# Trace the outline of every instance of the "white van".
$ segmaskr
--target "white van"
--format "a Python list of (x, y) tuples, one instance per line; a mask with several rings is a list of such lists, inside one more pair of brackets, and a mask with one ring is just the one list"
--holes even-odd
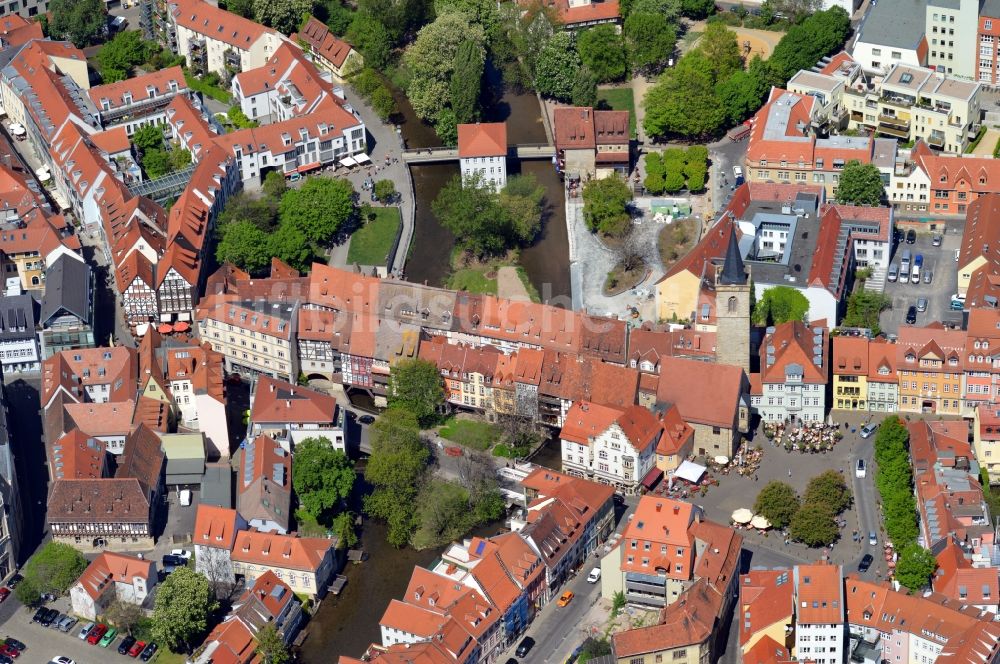
[(910, 283), (920, 283), (921, 266), (918, 264), (914, 264), (912, 270), (910, 278)]
[(891, 263), (889, 267), (887, 278), (889, 282), (896, 282), (898, 278), (899, 272), (899, 265), (895, 263)]
[(180, 505), (185, 506), (190, 506), (192, 501), (192, 491), (184, 489), (179, 492), (179, 501)]

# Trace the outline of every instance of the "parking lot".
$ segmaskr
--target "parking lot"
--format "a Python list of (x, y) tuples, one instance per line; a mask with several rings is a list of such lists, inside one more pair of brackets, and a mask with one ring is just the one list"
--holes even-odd
[[(927, 298), (927, 311), (917, 313), (916, 326), (922, 326), (935, 321), (961, 323), (961, 313), (950, 310), (951, 295), (957, 291), (957, 275), (955, 253), (959, 248), (963, 229), (961, 224), (949, 224), (946, 228), (936, 232), (942, 235), (942, 246), (932, 246), (932, 232), (918, 232), (915, 243), (911, 245), (901, 240), (894, 252), (892, 263), (898, 267), (903, 251), (908, 249), (912, 255), (911, 262), (919, 255), (924, 256), (920, 283), (903, 283), (901, 279), (895, 282), (886, 281), (885, 294), (892, 299), (892, 308), (884, 311), (880, 319), (882, 330), (888, 334), (897, 334), (900, 327), (906, 325), (905, 319), (908, 308), (916, 305), (919, 298)], [(924, 277), (929, 270), (933, 272), (932, 283), (925, 283)]]

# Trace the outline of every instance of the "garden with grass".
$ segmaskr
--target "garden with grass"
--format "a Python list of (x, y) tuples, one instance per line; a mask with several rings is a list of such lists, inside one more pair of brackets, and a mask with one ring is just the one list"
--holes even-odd
[(674, 220), (659, 231), (658, 248), (663, 265), (665, 270), (669, 270), (674, 263), (689, 252), (698, 239), (698, 221), (693, 218), (674, 219)]
[(394, 244), (401, 222), (400, 210), (394, 206), (384, 208), (370, 208), (372, 217), (360, 228), (352, 234), (348, 251), (348, 262), (353, 265), (376, 266), (386, 265), (388, 256)]
[(456, 269), (449, 277), (447, 281), (447, 288), (464, 291), (475, 294), (483, 294), (496, 295), (498, 291), (495, 267), (490, 266), (475, 266)]
[(439, 431), (440, 436), (459, 445), (481, 451), (486, 451), (498, 441), (500, 433), (496, 427), (490, 423), (478, 420), (451, 417), (443, 423)]
[(220, 86), (221, 80), (218, 74), (214, 72), (209, 73), (200, 78), (195, 76), (188, 71), (185, 71), (185, 81), (190, 89), (199, 92), (220, 102), (228, 105), (231, 100), (229, 92), (224, 89)]

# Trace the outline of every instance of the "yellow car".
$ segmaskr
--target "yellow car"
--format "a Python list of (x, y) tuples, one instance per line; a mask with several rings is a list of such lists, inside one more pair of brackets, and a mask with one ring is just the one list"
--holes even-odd
[(565, 607), (574, 599), (575, 595), (572, 591), (565, 591), (559, 599), (557, 603), (558, 607)]

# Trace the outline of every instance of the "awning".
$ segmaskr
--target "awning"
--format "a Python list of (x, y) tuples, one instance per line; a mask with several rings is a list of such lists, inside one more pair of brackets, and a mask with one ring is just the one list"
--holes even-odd
[(648, 490), (652, 490), (660, 480), (663, 474), (662, 470), (654, 466), (644, 477), (641, 482), (642, 486)]
[(361, 153), (354, 157), (355, 161), (359, 164), (371, 163), (371, 160), (367, 154)]
[(164, 323), (158, 326), (157, 331), (162, 334), (165, 334), (173, 332), (173, 325)]
[(338, 162), (344, 166), (348, 167), (352, 167), (358, 164), (358, 163), (354, 158), (350, 157), (345, 157)]
[(300, 172), (300, 173), (309, 171), (318, 168), (322, 166), (322, 162), (311, 162), (313, 163), (306, 164), (301, 166), (296, 169), (296, 172)]
[(706, 471), (705, 467), (690, 461), (685, 461), (675, 470), (673, 477), (681, 479), (693, 484), (699, 482)]
[(190, 324), (184, 321), (180, 321), (173, 325), (174, 331), (180, 332), (184, 332), (190, 330)]

